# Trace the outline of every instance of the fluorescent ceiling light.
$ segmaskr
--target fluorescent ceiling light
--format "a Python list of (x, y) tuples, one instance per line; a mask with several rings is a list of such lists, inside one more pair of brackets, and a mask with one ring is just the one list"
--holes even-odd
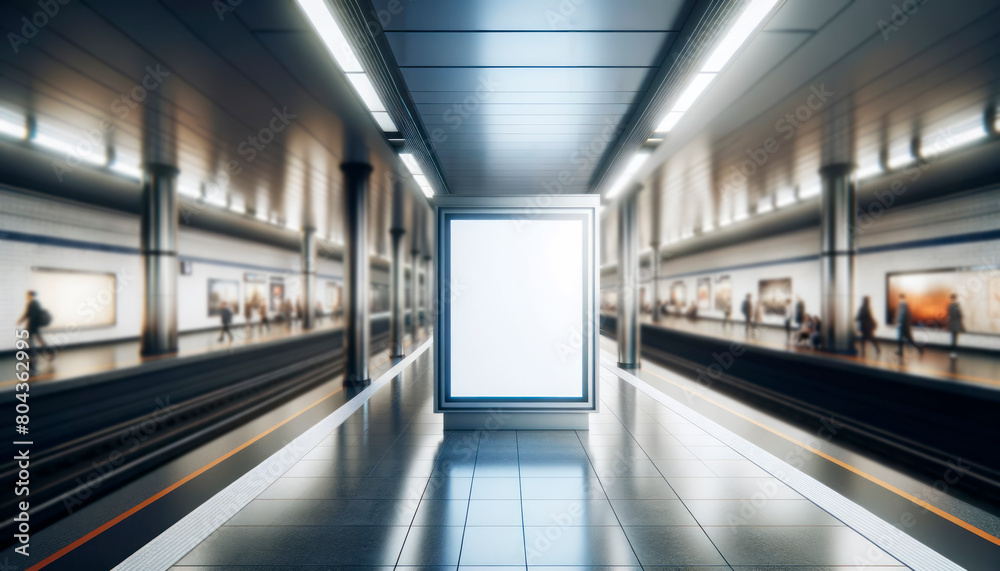
[(365, 73), (349, 73), (347, 76), (367, 107), (372, 112), (385, 112), (386, 108), (379, 97), (374, 86), (371, 81)]
[(731, 224), (732, 224), (733, 220), (731, 218), (727, 217), (723, 217), (719, 219), (719, 227), (725, 227)]
[(690, 108), (715, 77), (715, 73), (698, 73), (678, 99), (671, 112), (685, 112)]
[(667, 114), (656, 129), (656, 133), (665, 133), (671, 131), (683, 115), (681, 112), (674, 112), (672, 111)]
[(760, 214), (768, 213), (774, 210), (774, 204), (769, 200), (767, 201), (763, 201), (758, 204), (757, 213)]
[(410, 153), (401, 153), (399, 156), (400, 158), (411, 174), (423, 174), (421, 169), (414, 155)]
[(325, 0), (297, 0), (300, 6), (326, 46), (342, 71), (346, 73), (362, 72), (364, 71), (342, 31), (330, 11)]
[(721, 71), (734, 55), (744, 44), (770, 12), (778, 0), (752, 0), (744, 11), (726, 34), (702, 68), (702, 72), (717, 73)]
[(433, 187), (425, 177), (414, 155), (410, 153), (400, 153), (399, 156), (406, 167), (413, 176), (414, 180), (418, 185), (426, 197), (432, 197), (435, 193)]
[(383, 131), (384, 132), (397, 132), (399, 130), (387, 112), (373, 112), (372, 115), (376, 122)]
[(620, 193), (638, 170), (645, 162), (649, 157), (649, 152), (641, 152), (635, 154), (623, 170), (620, 176), (608, 190), (606, 196), (607, 200), (613, 198)]

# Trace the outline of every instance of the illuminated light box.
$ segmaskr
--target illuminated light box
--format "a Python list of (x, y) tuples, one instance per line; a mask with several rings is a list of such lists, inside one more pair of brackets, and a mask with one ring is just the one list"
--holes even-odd
[(596, 225), (599, 196), (580, 196), (447, 196), (435, 198), (437, 249), (437, 323), (435, 347), (435, 410), (445, 413), (446, 429), (587, 428), (587, 413), (596, 410), (598, 252)]

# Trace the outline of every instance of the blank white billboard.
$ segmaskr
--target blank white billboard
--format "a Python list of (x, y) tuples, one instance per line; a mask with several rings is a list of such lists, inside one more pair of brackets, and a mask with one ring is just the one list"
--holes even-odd
[(454, 399), (553, 399), (566, 400), (586, 398), (584, 325), (591, 312), (587, 298), (588, 273), (593, 270), (587, 265), (588, 239), (586, 224), (578, 217), (545, 219), (471, 217), (449, 219), (448, 261), (450, 283), (441, 284), (449, 298), (448, 310), (449, 319), (450, 397)]

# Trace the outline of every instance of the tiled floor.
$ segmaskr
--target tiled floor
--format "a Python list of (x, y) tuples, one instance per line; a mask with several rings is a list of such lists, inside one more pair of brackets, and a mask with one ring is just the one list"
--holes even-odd
[(491, 431), (443, 433), (441, 416), (431, 413), (430, 359), (425, 354), (353, 416), (232, 519), (177, 563), (175, 570), (356, 567), (468, 569), (488, 565), (490, 569), (599, 566), (629, 568), (763, 569), (770, 566), (866, 568), (901, 565), (864, 538), (688, 421), (603, 370), (602, 410), (591, 417), (591, 430), (575, 432)]

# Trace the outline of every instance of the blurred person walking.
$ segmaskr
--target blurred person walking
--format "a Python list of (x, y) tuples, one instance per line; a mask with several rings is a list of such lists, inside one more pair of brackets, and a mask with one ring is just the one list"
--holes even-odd
[(745, 321), (745, 331), (748, 335), (753, 324), (753, 310), (752, 295), (748, 293), (741, 305), (741, 313), (743, 314)]
[(957, 358), (957, 345), (959, 334), (965, 331), (963, 320), (963, 313), (958, 301), (958, 295), (953, 293), (951, 296), (951, 301), (948, 307), (948, 328), (951, 334), (951, 349), (950, 358), (953, 359)]
[(41, 334), (40, 329), (48, 325), (51, 321), (51, 315), (41, 305), (37, 299), (37, 295), (35, 291), (27, 291), (26, 296), (26, 306), (23, 314), (15, 324), (19, 326), (24, 323), (29, 334), (28, 343), (33, 352), (37, 355), (40, 349), (39, 344), (46, 349), (46, 355), (50, 360), (55, 358), (55, 353), (46, 342)]
[(912, 331), (912, 316), (904, 293), (899, 294), (899, 303), (897, 309), (898, 339), (898, 346), (897, 355), (903, 356), (904, 341), (908, 341), (917, 348), (920, 355), (923, 355), (923, 348), (917, 345), (913, 338)]
[(245, 329), (247, 338), (251, 338), (253, 329), (254, 304), (251, 299), (245, 303), (244, 313), (245, 319)]
[(870, 300), (870, 296), (864, 296), (861, 306), (858, 311), (856, 318), (860, 339), (860, 354), (863, 359), (865, 354), (866, 343), (871, 343), (875, 350), (876, 355), (880, 354), (880, 349), (874, 337), (874, 333), (877, 328), (877, 323), (871, 311)]
[(264, 300), (260, 300), (258, 306), (258, 310), (260, 318), (259, 326), (260, 328), (260, 333), (263, 334), (264, 327), (267, 327), (268, 332), (270, 332), (270, 328), (268, 316), (268, 309), (267, 304)]
[(234, 342), (234, 337), (230, 330), (233, 318), (233, 312), (229, 307), (227, 301), (222, 301), (220, 311), (219, 313), (221, 322), (221, 328), (218, 340), (220, 343), (224, 338), (228, 334), (230, 342)]

